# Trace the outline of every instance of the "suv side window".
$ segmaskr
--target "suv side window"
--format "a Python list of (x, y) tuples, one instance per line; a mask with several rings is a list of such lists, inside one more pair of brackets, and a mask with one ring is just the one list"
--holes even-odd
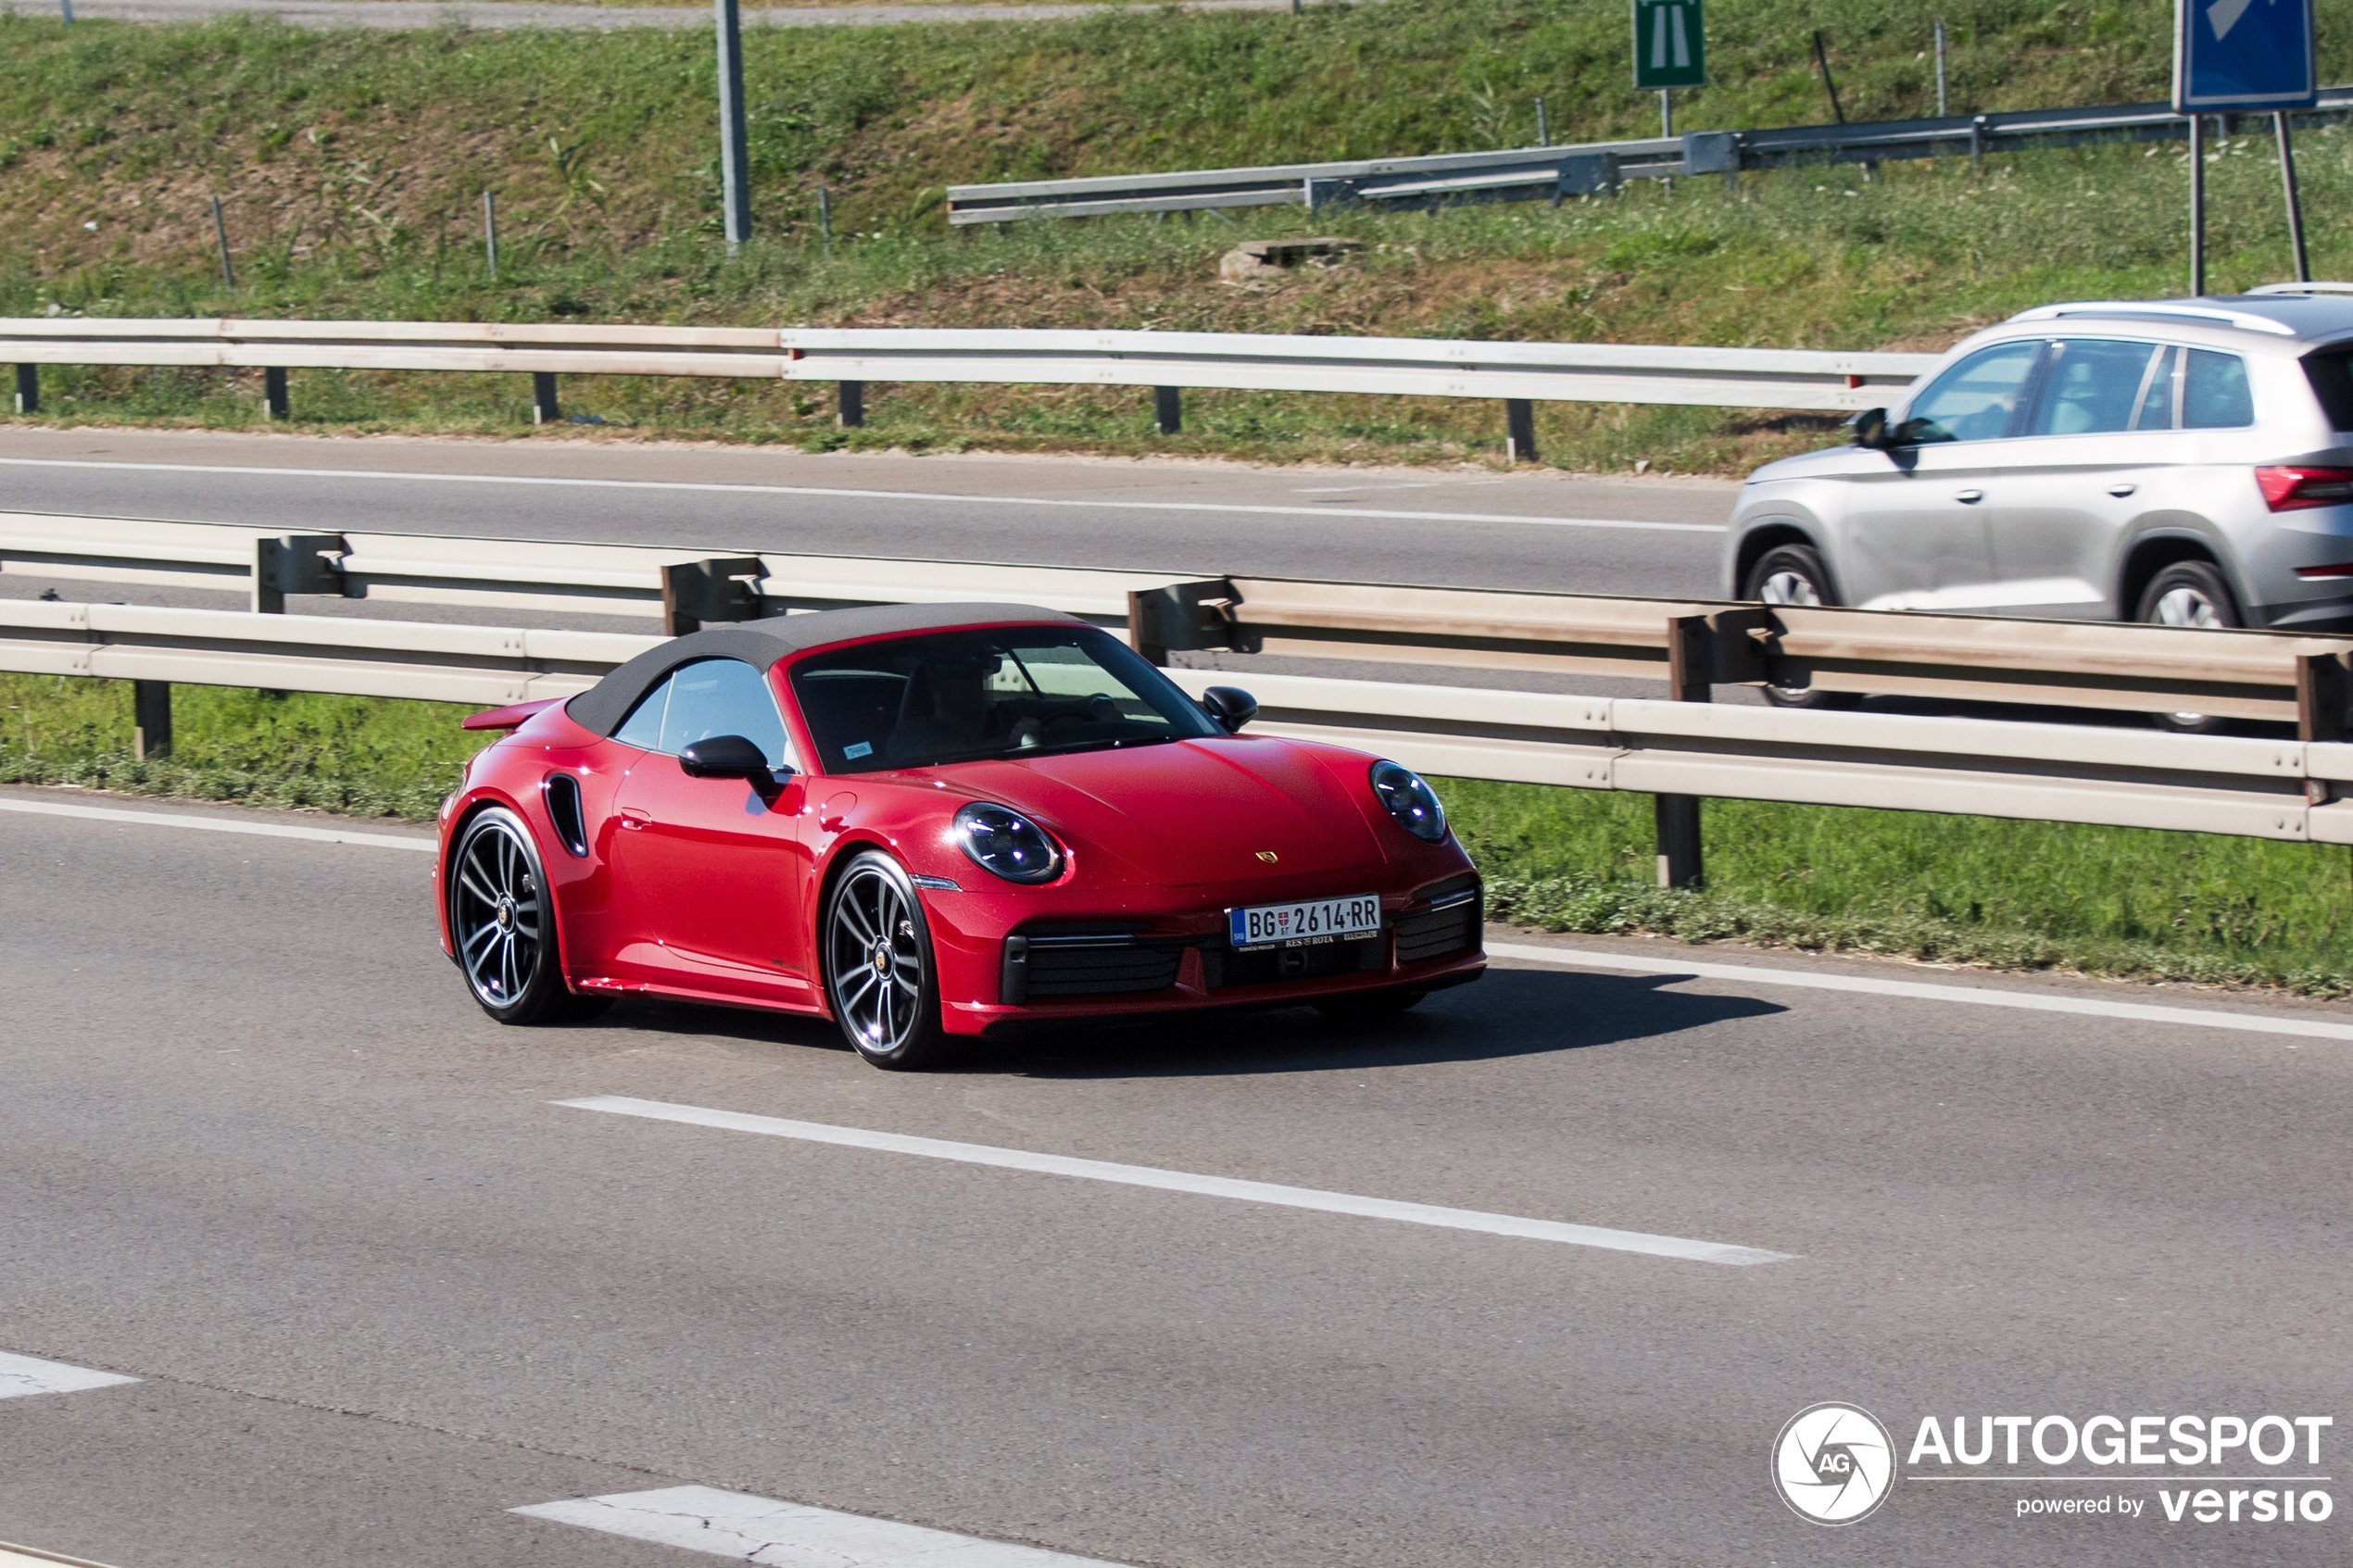
[(1914, 399), (1897, 438), (1900, 445), (1995, 439), (2005, 436), (2045, 345), (2040, 339), (1997, 345), (1979, 351), (1950, 367)]
[(773, 768), (789, 761), (786, 734), (767, 681), (750, 666), (731, 659), (711, 659), (684, 665), (647, 694), (612, 737), (625, 745), (675, 756), (695, 741), (724, 734), (740, 734), (759, 746)]
[(2208, 350), (2193, 349), (2186, 351), (2183, 381), (2181, 426), (2184, 429), (2215, 429), (2251, 426), (2255, 421), (2251, 393), (2244, 361), (2237, 356)]
[(2155, 358), (2165, 351), (2148, 344), (2114, 340), (2067, 340), (2054, 345), (2055, 358), (2044, 379), (2026, 434), (2038, 435), (2118, 433), (2131, 429)]

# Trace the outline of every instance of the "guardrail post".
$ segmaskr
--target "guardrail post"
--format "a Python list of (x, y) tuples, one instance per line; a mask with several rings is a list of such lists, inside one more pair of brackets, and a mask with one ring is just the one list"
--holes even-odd
[(285, 420), (291, 418), (286, 369), (274, 367), (264, 369), (263, 406), (266, 417), (274, 420)]
[[(2296, 670), (2298, 741), (2309, 743), (2341, 742), (2347, 738), (2348, 699), (2353, 697), (2353, 680), (2349, 680), (2345, 656), (2340, 654), (2298, 655)], [(2325, 805), (2332, 799), (2332, 787), (2328, 781), (2308, 777), (2304, 784), (2308, 805)]]
[(1513, 463), (1536, 461), (1538, 456), (1533, 428), (1532, 401), (1525, 399), (1505, 399), (1504, 404), (1507, 431), (1506, 458)]
[(556, 373), (547, 371), (535, 371), (533, 375), (533, 420), (535, 426), (560, 422), (560, 417)]
[(153, 761), (168, 754), (172, 746), (171, 685), (163, 681), (133, 680), (132, 753), (139, 761)]
[[(1669, 888), (1698, 887), (1704, 881), (1704, 851), (1700, 797), (1661, 794), (1655, 797), (1655, 820), (1659, 885)], [(1669, 700), (1701, 702), (1712, 701), (1716, 630), (1706, 616), (1671, 618), (1668, 623)]]
[(324, 559), (327, 555), (346, 553), (346, 542), (341, 535), (298, 534), (256, 539), (250, 606), (254, 613), (284, 613), (286, 594), (343, 595), (345, 586), (339, 567)]
[(1129, 643), (1150, 664), (1165, 667), (1170, 652), (1236, 648), (1233, 625), (1224, 608), (1236, 597), (1230, 580), (1215, 579), (1169, 584), (1147, 590), (1129, 591), (1127, 626)]
[(762, 607), (750, 581), (766, 576), (765, 563), (759, 558), (715, 558), (665, 566), (662, 570), (662, 608), (665, 634), (677, 637), (700, 629), (705, 622), (727, 622), (759, 619)]
[(864, 425), (863, 381), (844, 381), (837, 383), (837, 422), (840, 428), (861, 428)]
[(1173, 435), (1180, 433), (1182, 426), (1182, 390), (1176, 387), (1160, 386), (1153, 389), (1155, 431), (1162, 435)]
[(16, 411), (20, 414), (31, 414), (37, 412), (39, 408), (38, 365), (20, 363), (16, 366), (16, 388), (15, 404)]

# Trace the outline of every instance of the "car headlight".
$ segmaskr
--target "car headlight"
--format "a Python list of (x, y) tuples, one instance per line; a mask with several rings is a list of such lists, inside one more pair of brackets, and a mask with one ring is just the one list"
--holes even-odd
[(1019, 884), (1040, 884), (1053, 880), (1061, 872), (1063, 857), (1052, 839), (1038, 825), (1008, 808), (992, 803), (975, 802), (962, 807), (953, 820), (956, 842), (974, 862), (998, 877)]
[(1434, 792), (1419, 776), (1394, 761), (1381, 760), (1372, 764), (1368, 772), (1369, 784), (1379, 801), (1400, 826), (1418, 838), (1436, 844), (1444, 838), (1447, 829), (1443, 809)]

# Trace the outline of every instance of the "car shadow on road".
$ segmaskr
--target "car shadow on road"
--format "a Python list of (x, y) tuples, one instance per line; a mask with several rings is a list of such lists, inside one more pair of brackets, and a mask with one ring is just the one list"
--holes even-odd
[(1504, 1059), (1628, 1044), (1734, 1020), (1778, 1014), (1788, 1010), (1767, 1000), (1665, 989), (1682, 978), (1498, 969), (1474, 985), (1432, 996), (1413, 1012), (1370, 1021), (1335, 1021), (1305, 1008), (1220, 1014), (1144, 1027), (1076, 1029), (1065, 1034), (980, 1043), (950, 1070), (1055, 1078), (1212, 1076), (1350, 1070)]

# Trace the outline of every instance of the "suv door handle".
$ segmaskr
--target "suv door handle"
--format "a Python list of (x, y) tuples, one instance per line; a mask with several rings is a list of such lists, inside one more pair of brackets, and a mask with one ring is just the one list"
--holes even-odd
[(2133, 495), (2136, 491), (2138, 485), (2129, 483), (2108, 485), (2107, 493), (2114, 497), (2122, 498)]
[(1982, 499), (1983, 492), (1980, 489), (1971, 488), (1959, 491), (1956, 494), (1956, 499), (1964, 504), (1974, 504)]

